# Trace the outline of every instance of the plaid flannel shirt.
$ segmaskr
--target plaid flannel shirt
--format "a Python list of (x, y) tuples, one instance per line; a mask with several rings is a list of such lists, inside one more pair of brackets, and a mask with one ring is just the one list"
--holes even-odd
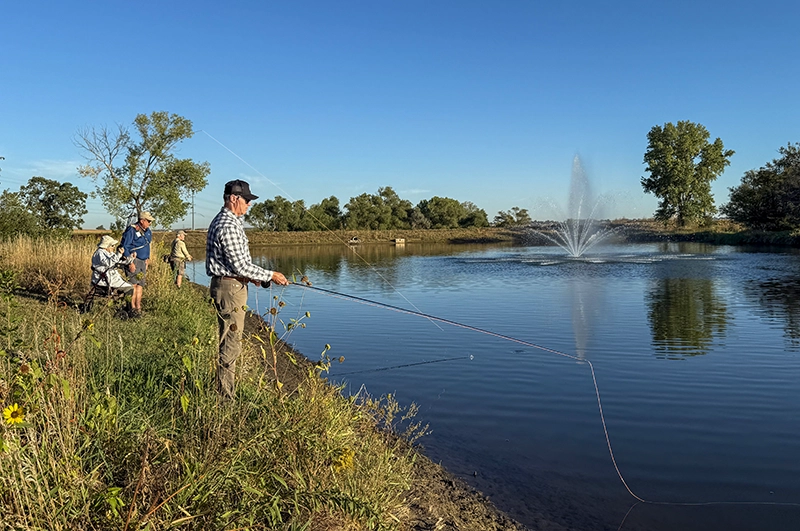
[(266, 281), (271, 280), (273, 272), (253, 264), (249, 249), (249, 243), (244, 228), (242, 220), (226, 208), (222, 208), (212, 221), (208, 229), (206, 252), (206, 272), (209, 277), (218, 276), (244, 277), (253, 280)]

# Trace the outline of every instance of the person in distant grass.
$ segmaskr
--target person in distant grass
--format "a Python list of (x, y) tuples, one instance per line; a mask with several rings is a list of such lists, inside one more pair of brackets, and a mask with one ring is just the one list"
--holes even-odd
[(190, 261), (194, 258), (188, 251), (184, 241), (187, 233), (183, 230), (179, 230), (171, 246), (171, 250), (169, 260), (172, 271), (176, 274), (175, 282), (177, 287), (180, 288), (182, 283), (183, 276), (185, 275), (186, 261)]
[(237, 359), (240, 354), (249, 282), (268, 288), (270, 281), (280, 285), (288, 285), (288, 281), (282, 273), (265, 269), (253, 264), (242, 219), (252, 201), (259, 197), (251, 193), (248, 182), (240, 180), (226, 182), (223, 195), (224, 205), (208, 227), (206, 253), (206, 273), (211, 278), (210, 292), (217, 311), (219, 334), (219, 351), (217, 367), (217, 389), (224, 398), (233, 400), (235, 396), (235, 368)]
[(150, 225), (156, 219), (148, 212), (139, 213), (138, 222), (127, 227), (122, 236), (121, 244), (124, 250), (123, 257), (127, 260), (132, 259), (126, 273), (129, 281), (134, 287), (131, 303), (131, 317), (141, 317), (143, 289), (147, 270), (150, 259), (152, 236)]

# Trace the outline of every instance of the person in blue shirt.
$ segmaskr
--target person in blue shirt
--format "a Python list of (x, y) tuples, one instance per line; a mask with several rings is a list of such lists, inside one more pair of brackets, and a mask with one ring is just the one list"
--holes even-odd
[(132, 260), (126, 271), (128, 282), (134, 286), (131, 302), (131, 317), (141, 317), (142, 298), (147, 268), (150, 260), (150, 245), (152, 241), (152, 233), (149, 226), (156, 219), (148, 212), (142, 212), (139, 216), (138, 222), (127, 227), (122, 236), (121, 245), (123, 249), (123, 258)]

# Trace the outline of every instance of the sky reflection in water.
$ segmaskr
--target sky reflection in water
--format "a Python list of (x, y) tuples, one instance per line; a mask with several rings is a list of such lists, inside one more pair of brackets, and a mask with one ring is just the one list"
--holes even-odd
[[(616, 459), (632, 490), (646, 499), (690, 502), (717, 501), (800, 502), (800, 357), (800, 257), (795, 253), (746, 252), (737, 248), (687, 244), (666, 244), (605, 247), (580, 259), (567, 258), (551, 247), (413, 245), (359, 246), (357, 252), (338, 246), (267, 248), (260, 262), (285, 272), (300, 271), (321, 287), (420, 311), (593, 360)], [(504, 510), (529, 526), (546, 519), (574, 529), (617, 529), (633, 500), (616, 477), (605, 445), (590, 374), (584, 364), (496, 338), (402, 314), (335, 299), (294, 287), (285, 291), (288, 312), (311, 311), (308, 326), (290, 338), (312, 360), (330, 342), (333, 356), (345, 355), (345, 363), (333, 365), (330, 377), (355, 393), (363, 386), (374, 395), (394, 393), (402, 403), (416, 402), (433, 432), (422, 441), (427, 454), (484, 491)], [(639, 506), (628, 516), (623, 529), (795, 529), (800, 517), (798, 508), (721, 506), (699, 508)], [(264, 312), (270, 296), (252, 291), (251, 305)], [(460, 359), (441, 363), (421, 363), (448, 358)]]

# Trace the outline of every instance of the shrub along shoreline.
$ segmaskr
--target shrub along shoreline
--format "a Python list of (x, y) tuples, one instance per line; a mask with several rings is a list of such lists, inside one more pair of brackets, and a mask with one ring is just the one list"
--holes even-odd
[(284, 341), (312, 316), (281, 317), (280, 291), (273, 289), (272, 310), (265, 313), (265, 321), (249, 317), (245, 350), (239, 366), (237, 401), (221, 403), (213, 385), (216, 350), (216, 318), (205, 287), (174, 288), (168, 265), (155, 261), (149, 273), (142, 319), (117, 320), (113, 301), (100, 301), (91, 313), (80, 314), (73, 305), (85, 293), (94, 241), (18, 240), (0, 243), (0, 403), (5, 411), (0, 434), (0, 529), (293, 529), (330, 530), (383, 529), (416, 530), (439, 528), (446, 521), (461, 529), (521, 529), (477, 493), (428, 461), (409, 444), (426, 430), (413, 421), (414, 408), (403, 412), (393, 397), (345, 396), (323, 379), (328, 360), (325, 349), (315, 364), (286, 348)]

